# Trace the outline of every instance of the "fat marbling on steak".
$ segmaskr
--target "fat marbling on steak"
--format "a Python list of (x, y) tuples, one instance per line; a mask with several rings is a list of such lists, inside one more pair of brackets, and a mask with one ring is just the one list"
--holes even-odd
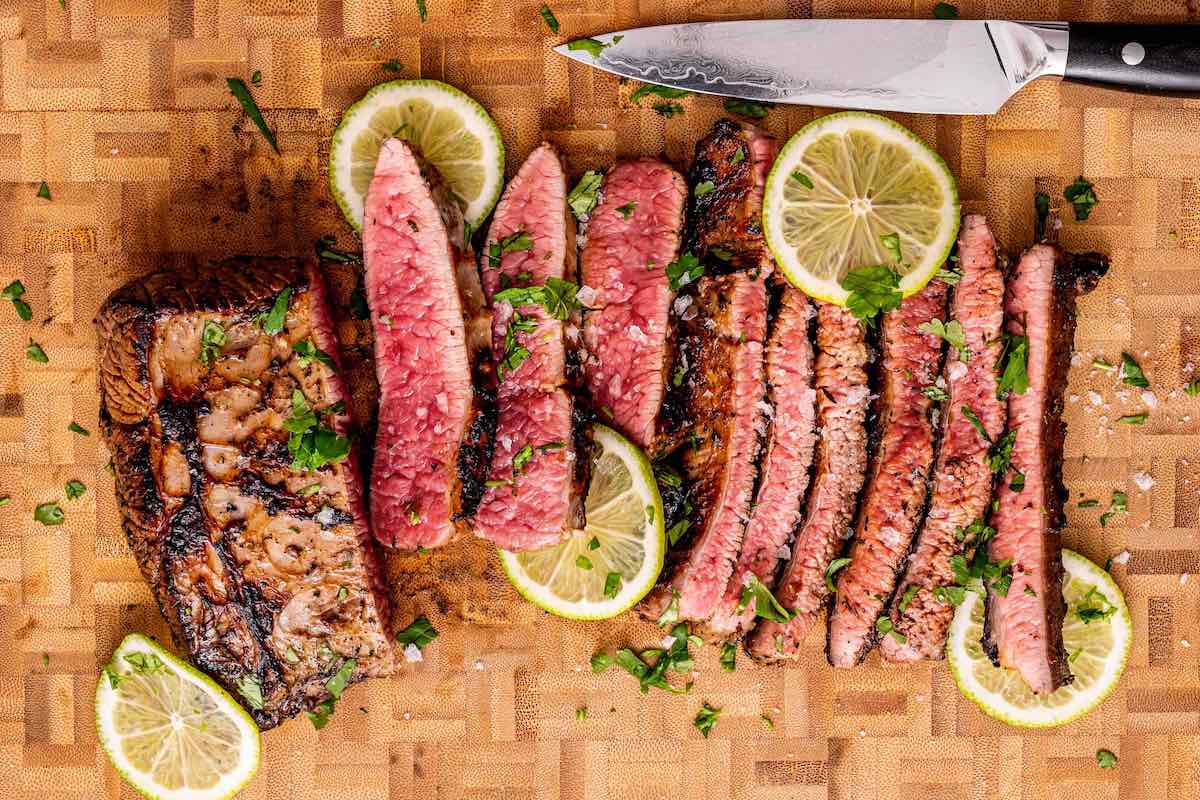
[(739, 553), (748, 520), (766, 426), (764, 368), (767, 307), (766, 280), (773, 266), (761, 234), (761, 201), (766, 172), (776, 151), (774, 140), (758, 128), (721, 119), (698, 145), (689, 177), (691, 202), (688, 250), (706, 270), (700, 278), (678, 271), (675, 278), (682, 291), (674, 306), (678, 314), (677, 381), (673, 372), (659, 449), (682, 445), (681, 459), (693, 508), (690, 536), (671, 552), (671, 566), (663, 571), (664, 580), (638, 608), (643, 617), (658, 619), (676, 602), (679, 618), (704, 622), (712, 615), (725, 591)]
[(241, 257), (210, 265), (190, 274), (164, 271), (132, 282), (110, 295), (97, 317), (101, 430), (112, 455), (124, 531), (144, 575), (185, 654), (243, 702), (262, 729), (331, 698), (325, 683), (352, 660), (351, 682), (393, 671), (393, 653), (386, 629), (387, 601), (363, 508), (339, 364), (339, 350), (326, 304), (323, 280), (313, 264), (287, 259)]
[(580, 282), (591, 292), (584, 320), (583, 339), (587, 351), (582, 365), (592, 402), (602, 421), (618, 429), (644, 450), (652, 447), (661, 427), (659, 415), (672, 365), (674, 332), (668, 316), (675, 296), (665, 269), (678, 255), (683, 225), (686, 185), (682, 176), (662, 161), (644, 159), (616, 164), (605, 176), (599, 201), (586, 222), (586, 240), (580, 256)]
[(746, 652), (759, 660), (798, 659), (802, 641), (817, 621), (829, 597), (825, 574), (850, 532), (867, 465), (867, 434), (865, 425), (870, 393), (866, 369), (869, 357), (862, 324), (846, 309), (826, 303), (817, 303), (815, 386), (817, 394), (817, 420), (820, 437), (817, 445), (811, 489), (803, 522), (791, 548), (791, 557), (777, 585), (776, 598), (795, 615), (787, 623), (761, 619), (746, 640)]
[(384, 544), (406, 550), (443, 545), (462, 526), (478, 502), (483, 476), (460, 471), (460, 464), (476, 455), (462, 448), (476, 434), (473, 423), (480, 409), (473, 383), (473, 366), (479, 352), (486, 351), (490, 331), (473, 254), (465, 239), (462, 213), (435, 172), (403, 141), (388, 138), (382, 146), (366, 198), (363, 237), (366, 284), (375, 338), (375, 362), (380, 390), (379, 413), (370, 503), (374, 535)]
[[(1028, 337), (1028, 389), (1008, 396), (1008, 427), (1016, 432), (1009, 471), (1001, 480), (992, 526), (996, 531), (990, 543), (990, 560), (1011, 565), (1012, 581), (1004, 592), (994, 583), (989, 586), (985, 630), (985, 645), (996, 664), (1017, 670), (1034, 693), (1050, 693), (1071, 680), (1061, 632), (1065, 609), (1062, 587), (1061, 531), (1065, 524), (1063, 505), (1067, 494), (1061, 475), (1066, 424), (1061, 418), (1075, 330), (1076, 298), (1092, 289), (1109, 266), (1104, 258), (1093, 254), (1072, 256), (1049, 244), (1036, 244), (1023, 254), (1008, 282), (1005, 299), (1005, 323), (1009, 337)], [(1013, 477), (1019, 471), (1025, 479), (1014, 488)]]
[[(943, 367), (944, 390), (949, 399), (943, 403), (943, 421), (928, 510), (903, 578), (893, 596), (889, 614), (895, 634), (881, 637), (880, 652), (888, 661), (903, 662), (944, 658), (946, 636), (955, 609), (946, 598), (937, 599), (938, 588), (956, 583), (950, 559), (964, 550), (961, 532), (969, 529), (975, 520), (986, 520), (994, 482), (989, 460), (989, 443), (1003, 436), (1007, 414), (1006, 403), (999, 397), (997, 363), (1002, 347), (1004, 276), (997, 258), (997, 244), (983, 216), (967, 215), (963, 220), (958, 243), (958, 263), (961, 274), (951, 302), (951, 318), (960, 323), (969, 357), (965, 362), (949, 353)], [(983, 426), (988, 438), (982, 438), (962, 409), (969, 408)]]
[(523, 301), (505, 290), (553, 289), (563, 293), (577, 281), (574, 224), (567, 206), (566, 172), (554, 147), (545, 143), (533, 151), (503, 193), (489, 231), (481, 270), (486, 297), (493, 303), (492, 351), (498, 380), (497, 400), (499, 413), (488, 485), (476, 517), (476, 533), (506, 550), (540, 549), (554, 544), (582, 526), (586, 458), (579, 458), (573, 396), (567, 390), (568, 325), (577, 332), (577, 313), (560, 303)]
[[(934, 458), (933, 400), (922, 390), (935, 383), (941, 362), (942, 338), (921, 328), (945, 317), (947, 284), (935, 279), (882, 317), (877, 441), (849, 555), (850, 561), (838, 574), (836, 595), (829, 622), (827, 655), (830, 665), (847, 668), (858, 663), (877, 638), (876, 621), (887, 606), (917, 526), (925, 510), (929, 474)], [(975, 358), (951, 349), (947, 359)]]

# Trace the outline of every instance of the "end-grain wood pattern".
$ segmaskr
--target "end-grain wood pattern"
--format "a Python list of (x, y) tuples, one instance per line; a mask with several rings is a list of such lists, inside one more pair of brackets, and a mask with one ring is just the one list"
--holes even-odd
[[(262, 769), (243, 797), (329, 800), (747, 798), (1106, 798), (1200, 800), (1200, 575), (1200, 477), (1200, 401), (1182, 390), (1200, 369), (1200, 102), (1128, 95), (1047, 81), (1031, 86), (990, 119), (895, 115), (943, 154), (957, 175), (966, 210), (986, 212), (1007, 248), (1018, 249), (1033, 236), (1032, 196), (1044, 190), (1063, 207), (1062, 188), (1081, 173), (1094, 181), (1101, 203), (1085, 223), (1063, 208), (1061, 238), (1068, 247), (1110, 252), (1114, 268), (1082, 305), (1067, 405), (1066, 479), (1072, 493), (1065, 544), (1100, 562), (1127, 551), (1113, 569), (1129, 600), (1136, 629), (1129, 668), (1117, 691), (1092, 715), (1055, 731), (1024, 733), (990, 720), (959, 696), (945, 666), (883, 667), (875, 654), (854, 671), (826, 667), (817, 634), (800, 666), (719, 670), (714, 647), (702, 648), (691, 696), (639, 695), (634, 681), (616, 671), (594, 676), (587, 659), (599, 647), (657, 643), (661, 631), (627, 620), (595, 625), (554, 620), (516, 598), (486, 546), (466, 541), (424, 559), (392, 558), (399, 626), (426, 612), (441, 632), (422, 662), (348, 691), (332, 724), (319, 733), (302, 717), (265, 736)], [(97, 748), (91, 701), (97, 672), (125, 632), (168, 633), (121, 535), (106, 453), (97, 435), (92, 317), (109, 290), (158, 266), (233, 253), (304, 254), (325, 233), (356, 246), (327, 190), (325, 166), (331, 133), (344, 109), (376, 82), (399, 77), (434, 77), (464, 88), (491, 110), (505, 136), (511, 170), (543, 138), (560, 144), (574, 175), (624, 156), (659, 153), (683, 166), (700, 134), (722, 113), (718, 99), (694, 97), (670, 120), (629, 102), (630, 86), (556, 56), (549, 47), (573, 37), (645, 24), (755, 16), (930, 16), (933, 0), (769, 0), (763, 3), (678, 0), (551, 0), (562, 32), (551, 34), (532, 0), (430, 0), (425, 24), (411, 0), (18, 0), (0, 3), (0, 286), (21, 278), (35, 317), (26, 324), (0, 306), (0, 493), (13, 501), (0, 509), (0, 795), (41, 800), (132, 797)], [(959, 0), (963, 17), (1196, 22), (1191, 0)], [(369, 414), (373, 389), (363, 325), (347, 318), (339, 328), (351, 356), (358, 417)], [(225, 78), (263, 76), (253, 90), (281, 144), (276, 156), (227, 92)], [(1124, 349), (1138, 356), (1152, 382), (1153, 398), (1119, 385), (1111, 373), (1090, 368), (1093, 355), (1115, 362)], [(1079, 496), (1107, 499), (1115, 488), (1129, 493), (1129, 513), (1101, 528), (1097, 510), (1075, 508)], [(777, 107), (764, 125), (783, 138), (823, 111)], [(708, 740), (690, 725), (702, 699), (724, 710)], [(67, 523), (52, 529), (32, 521), (35, 504), (60, 500)], [(328, 265), (343, 308), (356, 279), (351, 269)], [(1117, 770), (1098, 770), (1093, 755), (1102, 746), (1120, 755)], [(46, 365), (26, 360), (23, 350), (31, 337), (50, 355)], [(1149, 408), (1145, 426), (1117, 425), (1118, 415)], [(88, 484), (84, 497), (68, 502), (62, 488), (72, 478)], [(93, 431), (88, 438), (67, 431), (72, 420)], [(36, 196), (44, 179), (52, 199)]]

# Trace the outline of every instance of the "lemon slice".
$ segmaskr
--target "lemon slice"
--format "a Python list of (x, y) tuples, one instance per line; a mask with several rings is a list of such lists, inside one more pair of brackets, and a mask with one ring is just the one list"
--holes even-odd
[[(893, 268), (903, 276), (899, 287), (906, 297), (922, 288), (943, 265), (955, 241), (960, 221), (960, 209), (955, 181), (943, 160), (912, 132), (887, 118), (863, 112), (845, 112), (817, 119), (792, 136), (775, 161), (766, 184), (764, 202), (764, 233), (776, 261), (791, 283), (815, 298), (845, 306), (848, 294), (840, 285), (848, 270), (883, 264)], [(898, 235), (901, 257), (898, 261), (881, 237)]]
[[(1063, 640), (1074, 681), (1047, 695), (1035, 695), (1016, 671), (994, 666), (981, 646), (985, 603), (981, 592), (970, 591), (957, 609), (949, 633), (947, 652), (950, 668), (961, 691), (989, 715), (1012, 725), (1027, 727), (1050, 727), (1060, 725), (1079, 717), (1096, 707), (1114, 688), (1125, 668), (1131, 643), (1131, 620), (1123, 595), (1107, 572), (1073, 551), (1063, 550), (1066, 579), (1062, 590), (1068, 609), (1063, 625)], [(1085, 623), (1077, 613), (1081, 602), (1094, 588), (1114, 610), (1108, 617)], [(1099, 605), (1093, 593), (1086, 602), (1090, 606)]]
[(576, 532), (556, 546), (542, 550), (513, 553), (500, 550), (501, 564), (518, 592), (529, 601), (555, 615), (575, 619), (602, 619), (616, 616), (636, 604), (653, 587), (663, 565), (666, 548), (662, 502), (649, 460), (634, 444), (610, 428), (595, 423), (591, 430), (592, 449), (591, 478), (585, 503), (586, 529)]
[(97, 731), (100, 742), (119, 774), (143, 796), (160, 800), (211, 800), (233, 796), (254, 776), (259, 762), (260, 738), (258, 729), (246, 711), (216, 683), (145, 636), (131, 633), (123, 640), (99, 678), (95, 699)]
[(496, 203), (502, 188), (505, 159), (503, 142), (495, 122), (476, 101), (452, 86), (433, 80), (397, 80), (375, 86), (345, 112), (330, 145), (329, 179), (332, 192), (348, 221), (361, 233), (365, 198), (382, 142), (389, 137), (405, 139), (418, 147), (421, 155), (434, 166), (463, 205), (465, 220), (477, 229)]

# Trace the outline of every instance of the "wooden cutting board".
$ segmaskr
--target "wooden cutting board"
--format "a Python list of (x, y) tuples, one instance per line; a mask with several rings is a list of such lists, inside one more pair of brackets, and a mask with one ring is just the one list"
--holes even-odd
[[(1044, 81), (1029, 88), (991, 118), (896, 117), (934, 145), (957, 174), (966, 210), (986, 212), (1009, 250), (1031, 241), (1035, 190), (1056, 197), (1080, 173), (1093, 180), (1101, 202), (1085, 224), (1064, 213), (1061, 238), (1068, 247), (1111, 253), (1112, 271), (1080, 306), (1077, 363), (1070, 376), (1065, 474), (1073, 499), (1129, 492), (1129, 512), (1102, 530), (1096, 510), (1070, 507), (1065, 543), (1099, 562), (1127, 550), (1128, 562), (1113, 569), (1129, 600), (1136, 632), (1128, 671), (1115, 693), (1092, 715), (1057, 730), (1027, 734), (990, 720), (959, 696), (945, 666), (884, 667), (874, 655), (852, 672), (830, 669), (815, 635), (803, 665), (719, 671), (714, 647), (702, 648), (692, 696), (641, 695), (625, 674), (591, 675), (586, 663), (597, 647), (657, 643), (660, 631), (631, 621), (587, 625), (551, 619), (515, 597), (485, 546), (469, 541), (429, 557), (392, 561), (400, 623), (427, 612), (441, 633), (419, 664), (348, 691), (333, 722), (318, 734), (303, 717), (265, 735), (262, 768), (243, 797), (297, 800), (769, 798), (959, 799), (1200, 798), (1200, 574), (1200, 455), (1200, 402), (1181, 393), (1200, 359), (1200, 102), (1124, 95)], [(645, 24), (754, 16), (929, 16), (933, 0), (711, 0), (554, 0), (563, 36), (550, 35), (533, 0), (428, 0), (429, 20), (422, 25), (413, 0), (0, 0), (0, 286), (20, 277), (36, 316), (27, 324), (0, 306), (0, 495), (13, 498), (0, 512), (0, 796), (43, 799), (132, 797), (96, 746), (91, 702), (97, 671), (125, 632), (167, 633), (124, 541), (96, 422), (93, 315), (107, 293), (128, 279), (172, 263), (234, 253), (306, 254), (326, 232), (355, 246), (326, 189), (325, 164), (331, 132), (344, 108), (373, 84), (396, 76), (437, 78), (464, 88), (492, 111), (508, 145), (510, 172), (542, 138), (560, 145), (574, 174), (624, 156), (659, 153), (684, 166), (696, 139), (721, 113), (717, 99), (688, 98), (684, 114), (668, 120), (628, 102), (629, 86), (557, 57), (548, 48), (568, 38)], [(962, 16), (1181, 22), (1195, 17), (1192, 0), (961, 0)], [(1146, 404), (1090, 365), (1094, 354), (1115, 362), (1123, 349), (1136, 354), (1153, 383), (1156, 404), (1145, 427), (1114, 426), (1115, 417)], [(226, 91), (225, 78), (257, 71), (264, 77), (254, 92), (279, 136), (283, 156), (274, 155)], [(780, 107), (765, 125), (783, 139), (821, 111)], [(36, 503), (63, 501), (67, 524), (49, 529), (31, 519)], [(690, 724), (702, 699), (724, 710), (707, 741)], [(371, 372), (357, 357), (358, 414), (370, 413)], [(365, 332), (347, 320), (339, 328), (353, 357)], [(1093, 755), (1102, 746), (1120, 755), (1117, 770), (1098, 770)], [(26, 361), (23, 348), (31, 337), (46, 349), (49, 365)], [(62, 485), (71, 478), (87, 483), (86, 496), (65, 502)], [(344, 302), (354, 276), (345, 268), (332, 273)], [(73, 419), (94, 432), (86, 438), (66, 430)], [(1132, 476), (1142, 471), (1154, 480), (1144, 491)], [(394, 58), (404, 65), (398, 76), (381, 67)], [(53, 199), (35, 196), (44, 179)]]

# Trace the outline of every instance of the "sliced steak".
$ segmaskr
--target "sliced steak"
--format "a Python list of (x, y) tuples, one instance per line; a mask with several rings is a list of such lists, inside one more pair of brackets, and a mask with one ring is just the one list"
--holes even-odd
[[(325, 682), (352, 660), (351, 682), (393, 671), (393, 654), (386, 627), (387, 599), (363, 508), (356, 455), (347, 438), (351, 422), (344, 409), (345, 389), (338, 371), (339, 355), (320, 275), (312, 263), (272, 258), (236, 258), (189, 273), (161, 272), (132, 282), (108, 297), (97, 318), (101, 430), (112, 455), (124, 531), (141, 569), (185, 654), (245, 704), (260, 728), (266, 728), (331, 698)], [(239, 687), (261, 687), (262, 703), (251, 705)]]
[(566, 357), (569, 345), (566, 335), (568, 327), (578, 330), (575, 320), (558, 319), (543, 304), (529, 303), (516, 307), (494, 297), (505, 288), (543, 287), (554, 280), (576, 281), (574, 227), (566, 202), (566, 175), (557, 152), (545, 143), (529, 156), (502, 196), (488, 234), (482, 273), (486, 296), (493, 304), (492, 349), (499, 384), (497, 394), (499, 415), (488, 485), (476, 517), (476, 534), (507, 550), (537, 549), (552, 545), (583, 524), (583, 483), (575, 433), (573, 399), (567, 391)]
[(758, 460), (766, 428), (764, 350), (767, 308), (766, 278), (773, 265), (761, 233), (761, 200), (767, 169), (776, 151), (775, 141), (759, 129), (722, 118), (697, 145), (690, 175), (689, 249), (708, 273), (693, 284), (686, 275), (680, 279), (681, 293), (675, 304), (679, 331), (676, 364), (664, 414), (665, 426), (655, 449), (662, 451), (682, 444), (681, 459), (692, 507), (689, 538), (671, 552), (671, 566), (663, 571), (666, 579), (638, 608), (643, 616), (656, 620), (677, 596), (679, 617), (703, 622), (712, 615), (726, 588), (743, 540), (758, 472)]
[[(1050, 693), (1071, 679), (1061, 635), (1065, 606), (1062, 591), (1061, 531), (1065, 523), (1063, 505), (1067, 493), (1061, 477), (1065, 424), (1062, 419), (1063, 401), (1073, 345), (1077, 295), (1090, 291), (1108, 267), (1100, 256), (1069, 257), (1055, 246), (1038, 244), (1024, 253), (1010, 278), (1005, 297), (1006, 329), (1011, 336), (1028, 336), (1028, 391), (1008, 396), (1008, 425), (1016, 434), (1009, 475), (1004, 476), (998, 491), (998, 507), (991, 520), (996, 532), (990, 544), (990, 559), (1002, 563), (1011, 559), (1012, 582), (1005, 594), (989, 590), (984, 641), (996, 664), (1017, 670), (1034, 693)], [(1011, 487), (1012, 469), (1024, 473), (1024, 484), (1019, 490)]]
[[(884, 315), (881, 325), (881, 350), (878, 437), (847, 566), (838, 573), (836, 598), (829, 622), (827, 655), (830, 665), (847, 668), (858, 663), (876, 639), (876, 622), (885, 608), (926, 505), (928, 478), (934, 457), (932, 413), (934, 402), (921, 391), (935, 382), (941, 365), (942, 339), (936, 335), (920, 331), (920, 327), (945, 316), (948, 285), (935, 279), (914, 295), (904, 299), (899, 308)], [(950, 352), (946, 358), (958, 359), (958, 352)]]
[(588, 391), (601, 419), (619, 429), (645, 450), (653, 444), (659, 431), (659, 414), (670, 375), (673, 332), (669, 317), (674, 292), (670, 286), (665, 267), (677, 258), (682, 233), (686, 185), (681, 175), (667, 165), (654, 159), (619, 163), (604, 177), (601, 199), (589, 217), (580, 260), (581, 283), (591, 290), (582, 334), (588, 355), (583, 364)]
[(818, 439), (812, 484), (805, 519), (791, 549), (791, 558), (780, 579), (775, 595), (782, 605), (796, 614), (787, 624), (762, 619), (746, 640), (746, 651), (754, 658), (768, 660), (798, 657), (801, 643), (821, 613), (829, 596), (824, 573), (833, 559), (840, 553), (854, 517), (856, 500), (863, 483), (867, 464), (867, 436), (865, 424), (870, 392), (867, 375), (868, 351), (862, 325), (848, 310), (825, 303), (817, 303), (816, 376)]
[(901, 662), (943, 658), (947, 631), (954, 612), (953, 606), (934, 597), (937, 587), (955, 583), (949, 559), (964, 549), (958, 532), (967, 529), (973, 521), (986, 519), (994, 480), (988, 461), (989, 445), (962, 411), (964, 406), (973, 410), (993, 442), (1003, 434), (1007, 414), (1006, 403), (998, 397), (997, 360), (1000, 354), (1003, 317), (1004, 277), (997, 260), (997, 244), (983, 216), (969, 215), (964, 218), (958, 244), (958, 261), (962, 276), (953, 293), (950, 316), (961, 324), (970, 357), (965, 363), (948, 352), (943, 371), (945, 390), (949, 397), (943, 408), (943, 422), (928, 511), (904, 576), (889, 608), (894, 634), (881, 637), (880, 647), (885, 660)]
[(779, 564), (790, 556), (790, 546), (801, 517), (802, 505), (807, 491), (816, 441), (816, 393), (813, 387), (813, 352), (808, 333), (815, 310), (804, 293), (788, 286), (782, 290), (779, 307), (772, 321), (766, 354), (767, 399), (769, 424), (759, 483), (740, 553), (722, 598), (706, 629), (711, 638), (725, 638), (748, 629), (755, 617), (755, 599), (740, 609), (742, 591), (752, 575), (768, 588), (773, 588)]
[(459, 466), (462, 442), (468, 437), (477, 409), (472, 381), (472, 365), (480, 346), (480, 328), (486, 331), (487, 317), (481, 312), (482, 294), (469, 246), (464, 246), (463, 219), (458, 205), (448, 195), (434, 169), (423, 163), (406, 142), (390, 138), (382, 146), (366, 201), (363, 239), (367, 289), (375, 339), (375, 361), (380, 390), (379, 417), (372, 477), (371, 510), (375, 537), (385, 544), (406, 550), (439, 546), (448, 541), (463, 519), (462, 488)]

